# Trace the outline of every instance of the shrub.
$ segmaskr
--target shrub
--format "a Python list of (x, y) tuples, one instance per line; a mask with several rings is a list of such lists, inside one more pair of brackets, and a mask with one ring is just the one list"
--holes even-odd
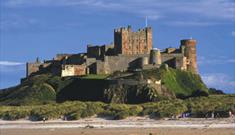
[(228, 117), (228, 111), (235, 111), (235, 95), (211, 95), (208, 97), (194, 97), (184, 100), (175, 99), (156, 102), (152, 102), (141, 104), (136, 105), (120, 104), (106, 104), (99, 102), (83, 102), (75, 101), (53, 104), (42, 105), (32, 106), (0, 106), (0, 118), (7, 120), (15, 120), (28, 117), (32, 120), (42, 120), (43, 118), (50, 119), (57, 119), (62, 117), (60, 116), (67, 116), (67, 120), (76, 120), (82, 118), (89, 117), (94, 115), (103, 116), (108, 116), (114, 119), (124, 119), (130, 116), (145, 115), (149, 115), (158, 118), (168, 117), (175, 116), (179, 115), (185, 112), (190, 112), (192, 117), (204, 117), (208, 116), (208, 118), (213, 111), (216, 117)]
[(119, 111), (121, 112), (117, 112), (114, 117), (115, 120), (118, 120), (127, 118), (129, 116), (129, 112), (127, 111)]
[(225, 94), (222, 90), (218, 90), (214, 88), (209, 88), (209, 94), (220, 95), (224, 95)]
[(143, 107), (141, 106), (140, 106), (134, 105), (136, 106), (130, 106), (129, 110), (129, 114), (130, 116), (134, 116), (141, 115), (139, 114), (143, 111)]
[(101, 112), (97, 115), (100, 117), (112, 117), (110, 118), (114, 119), (116, 112), (115, 111), (105, 110)]
[(71, 113), (65, 117), (67, 117), (67, 120), (79, 120), (81, 117), (81, 112), (79, 111)]
[(6, 120), (16, 120), (20, 119), (25, 118), (28, 116), (29, 116), (30, 112), (29, 110), (24, 110), (26, 109), (23, 110), (17, 109), (15, 110), (10, 110), (3, 113), (1, 117)]

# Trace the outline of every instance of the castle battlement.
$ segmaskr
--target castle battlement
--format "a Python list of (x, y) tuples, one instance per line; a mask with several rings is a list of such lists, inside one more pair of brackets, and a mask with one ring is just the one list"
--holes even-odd
[(136, 31), (132, 31), (131, 26), (114, 29), (114, 43), (106, 45), (95, 45), (87, 44), (87, 53), (71, 54), (57, 54), (53, 60), (46, 61), (42, 63), (37, 59), (35, 63), (27, 63), (26, 67), (27, 73), (27, 77), (38, 74), (45, 73), (52, 73), (52, 74), (64, 77), (69, 76), (77, 76), (89, 74), (110, 74), (116, 71), (121, 71), (141, 69), (159, 68), (162, 64), (166, 64), (170, 67), (182, 70), (191, 71), (189, 72), (197, 73), (196, 48), (196, 40), (192, 39), (185, 39), (180, 41), (180, 48), (175, 48), (169, 47), (162, 51), (153, 48), (152, 37), (152, 28), (148, 27), (142, 28)]

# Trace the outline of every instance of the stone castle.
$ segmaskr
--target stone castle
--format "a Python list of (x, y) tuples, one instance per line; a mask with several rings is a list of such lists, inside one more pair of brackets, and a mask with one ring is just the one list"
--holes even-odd
[(56, 57), (51, 60), (46, 60), (42, 62), (37, 58), (36, 62), (31, 63), (27, 63), (26, 68), (27, 72), (25, 73), (27, 78), (38, 74), (47, 73), (51, 73), (62, 77), (75, 76), (81, 76), (91, 74), (110, 74), (116, 71), (122, 71), (133, 70), (133, 71), (145, 69), (159, 68), (162, 64), (166, 64), (170, 67), (177, 69), (188, 71), (195, 73), (197, 73), (196, 50), (196, 40), (190, 39), (181, 40), (180, 48), (167, 48), (163, 50), (155, 49), (153, 48), (152, 35), (152, 27), (147, 27), (143, 29), (140, 29), (136, 32), (132, 31), (131, 26), (129, 26), (126, 28), (122, 27), (114, 30), (114, 43), (108, 45), (96, 46), (91, 45), (87, 45), (87, 53), (69, 54), (57, 54)]

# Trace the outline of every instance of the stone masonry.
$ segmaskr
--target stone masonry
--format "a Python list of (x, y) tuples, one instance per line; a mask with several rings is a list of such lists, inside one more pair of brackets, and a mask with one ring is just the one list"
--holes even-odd
[(155, 49), (152, 46), (152, 27), (147, 27), (143, 29), (140, 29), (136, 32), (132, 31), (131, 27), (129, 26), (126, 28), (122, 27), (114, 30), (114, 43), (106, 45), (99, 46), (87, 45), (87, 53), (69, 54), (59, 54), (52, 60), (41, 62), (37, 59), (35, 63), (27, 63), (26, 68), (27, 72), (26, 77), (28, 77), (39, 74), (44, 73), (49, 73), (63, 77), (70, 76), (78, 76), (90, 74), (110, 74), (116, 71), (139, 70), (144, 69), (159, 68), (162, 64), (166, 64), (170, 67), (195, 73), (197, 73), (196, 48), (196, 40), (190, 39), (181, 40), (180, 48), (167, 48), (163, 50)]
[(128, 28), (123, 28), (115, 29), (114, 32), (114, 40), (115, 52), (118, 54), (132, 55), (139, 54), (149, 54), (151, 49), (152, 49), (152, 31), (151, 27), (147, 27), (143, 29), (139, 29), (137, 32), (133, 32), (130, 25)]

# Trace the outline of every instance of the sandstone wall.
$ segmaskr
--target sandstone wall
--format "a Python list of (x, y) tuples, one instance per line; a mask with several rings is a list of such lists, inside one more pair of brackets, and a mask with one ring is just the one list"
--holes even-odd
[(79, 76), (87, 74), (86, 73), (86, 66), (82, 65), (64, 65), (62, 66), (61, 77), (72, 76)]
[(149, 58), (149, 55), (144, 55), (145, 54), (141, 55), (127, 55), (109, 56), (105, 56), (104, 61), (98, 61), (97, 64), (97, 74), (107, 74), (112, 73), (116, 71), (125, 71), (129, 69), (130, 68), (136, 68), (141, 67), (141, 63), (140, 59), (144, 57)]
[(144, 29), (139, 29), (137, 32), (133, 32), (130, 26), (127, 28), (125, 28), (115, 29), (114, 34), (114, 47), (117, 54), (133, 55), (138, 54), (149, 54), (151, 49), (152, 49), (152, 31), (151, 27), (148, 27)]
[(26, 66), (26, 77), (28, 77), (33, 73), (34, 73), (38, 72), (40, 67), (42, 64), (40, 63), (27, 63)]
[(181, 48), (183, 45), (184, 49), (184, 55), (187, 59), (188, 63), (187, 61), (187, 70), (192, 72), (194, 73), (198, 73), (197, 64), (196, 48), (196, 40), (191, 39), (187, 39), (185, 40), (181, 40)]
[(179, 69), (183, 69), (184, 65), (184, 60), (183, 62), (184, 56), (184, 55), (180, 53), (169, 53), (171, 54), (167, 53), (161, 53), (161, 57), (162, 63), (168, 64), (168, 66), (174, 68)]

